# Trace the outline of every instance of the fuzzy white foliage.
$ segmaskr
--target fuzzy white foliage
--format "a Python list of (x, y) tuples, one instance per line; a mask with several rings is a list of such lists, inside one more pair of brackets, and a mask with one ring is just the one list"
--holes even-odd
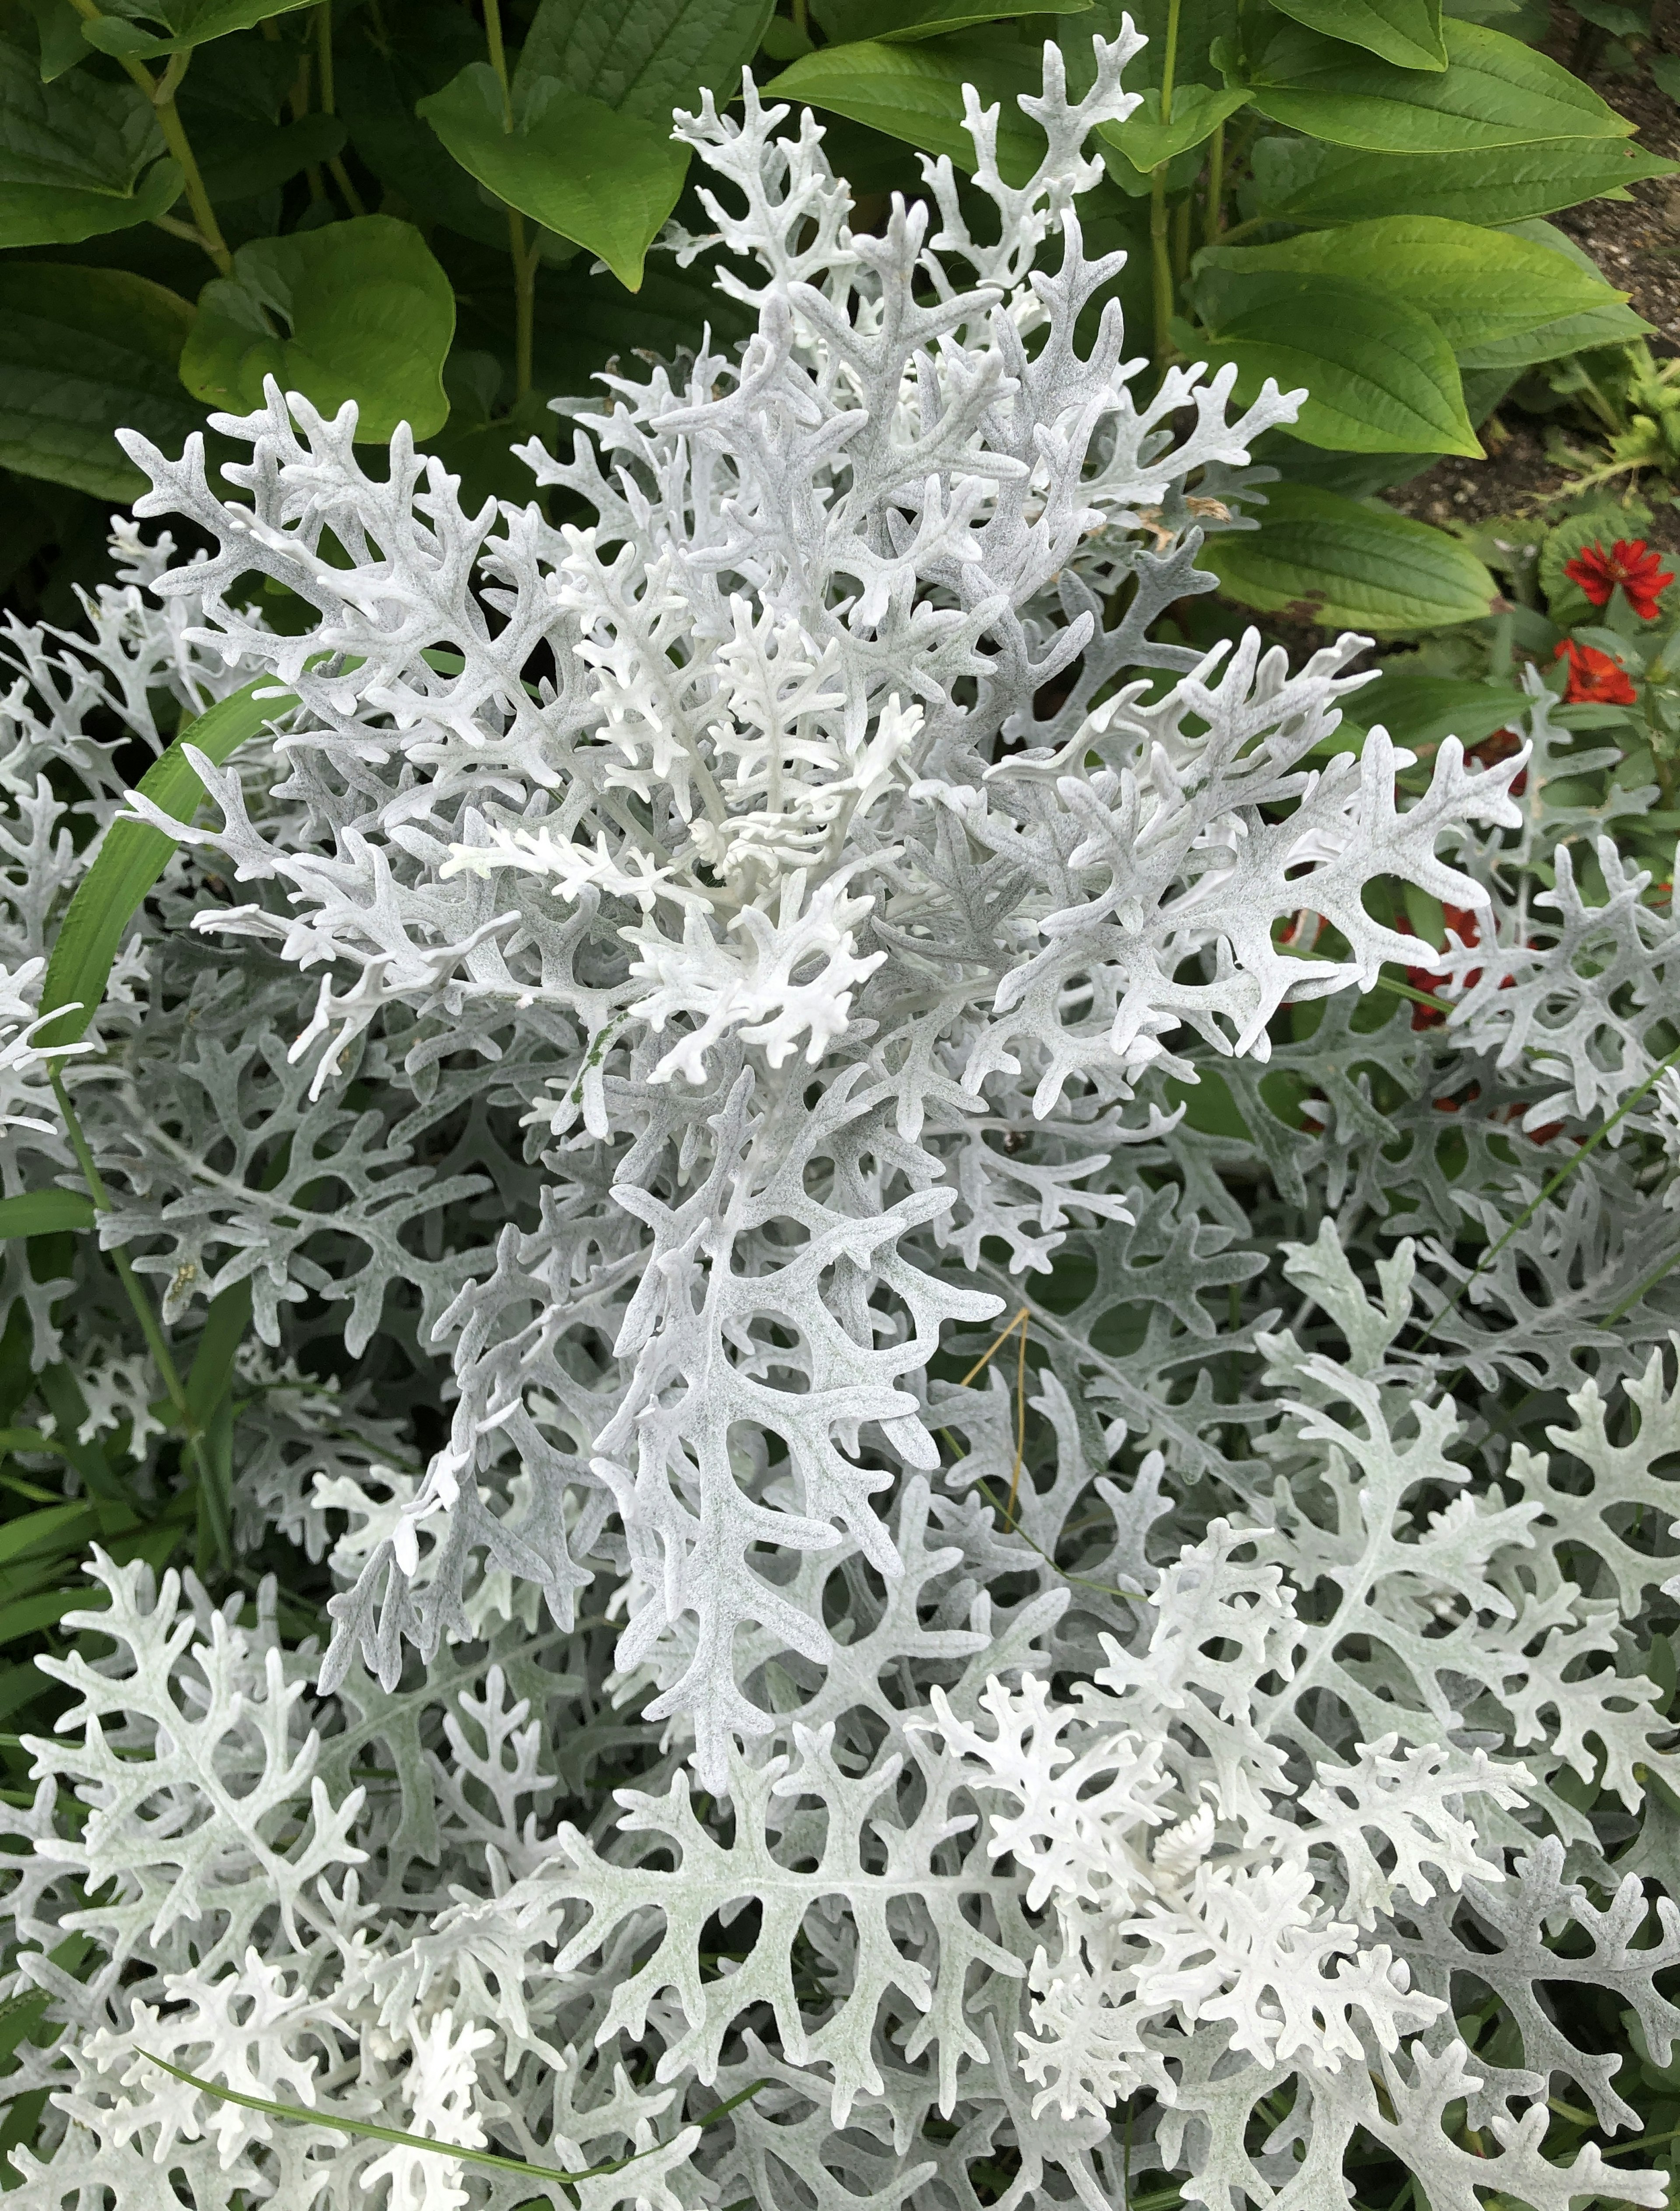
[[(1416, 799), (1384, 733), (1318, 767), (1362, 639), (1289, 667), (1254, 635), (1202, 656), (1150, 638), (1228, 507), (1254, 438), (1295, 412), (1273, 386), (1232, 421), (1233, 373), (1173, 368), (1150, 399), (1078, 220), (1092, 127), (1128, 114), (1129, 23), (1074, 100), (1046, 48), (1038, 174), (1009, 187), (973, 95), (973, 197), (929, 162), (927, 200), (856, 232), (814, 121), (758, 102), (677, 123), (713, 180), (719, 287), (755, 318), (748, 342), (608, 378), (566, 457), (526, 457), (588, 526), (506, 506), (464, 515), (455, 480), (400, 436), (378, 469), (298, 397), (216, 426), (251, 451), (213, 488), (197, 443), (178, 461), (129, 441), (155, 483), (139, 511), (187, 515), (215, 550), (181, 566), (126, 534), (129, 580), (88, 608), (93, 643), (14, 631), (1, 832), (40, 864), (0, 930), (26, 1091), (32, 961), (82, 864), (40, 766), (58, 742), (108, 821), (116, 778), (84, 724), (112, 709), (152, 742), (151, 692), (192, 705), (263, 675), (301, 702), (205, 784), (217, 807), (131, 945), (99, 1064), (70, 1075), (140, 1269), (161, 1279), (171, 1326), (247, 1281), (263, 1348), (241, 1354), (240, 1533), (283, 1532), (333, 1575), (331, 1651), (282, 1647), (274, 1614), (98, 1559), (106, 1606), (64, 1623), (115, 1648), (52, 1663), (74, 1699), (12, 1824), (7, 1994), (47, 1987), (61, 2036), (23, 2052), (19, 2082), (51, 2090), (57, 2153), (19, 2153), (19, 2211), (203, 2210), (512, 2211), (535, 2183), (221, 2103), (161, 2074), (148, 2050), (220, 2084), (576, 2172), (582, 2205), (952, 2211), (989, 2158), (1002, 2211), (1115, 2202), (1131, 2176), (1119, 2107), (1149, 2100), (1139, 2161), (1214, 2210), (1339, 2208), (1357, 2133), (1407, 2164), (1434, 2211), (1663, 2199), (1658, 2175), (1544, 2153), (1553, 2075), (1626, 2126), (1615, 2058), (1573, 2046), (1537, 1992), (1557, 1972), (1614, 1990), (1664, 2063), (1680, 1929), (1607, 1854), (1677, 1760), (1632, 1628), (1665, 1575), (1680, 1406), (1659, 1355), (1570, 1389), (1574, 1426), (1501, 1458), (1447, 1393), (1448, 1346), (1414, 1348), (1415, 1245), (1369, 1254), (1331, 1226), (1407, 1202), (1432, 1235), (1512, 1190), (1510, 1069), (1553, 1087), (1527, 1123), (1625, 1094), (1655, 1019), (1666, 938), (1621, 876), (1590, 912), (1557, 869), (1556, 942), (1531, 948), (1501, 870), (1531, 866), (1568, 769), (1537, 696), (1525, 805), (1447, 739)], [(1449, 1030), (1350, 1038), (1347, 1000), (1418, 946), (1371, 917), (1368, 892), (1400, 881), (1474, 913), (1494, 954), (1448, 946)], [(360, 1360), (395, 1308), (413, 1358), (447, 1360), (449, 1436), (423, 1466), (405, 1450), (405, 1381), (325, 1384), (300, 1360), (324, 1310)], [(1002, 1359), (973, 1389), (929, 1378), (952, 1324), (981, 1348), (1013, 1291), (1070, 1263), (1036, 1329), (1028, 1451)], [(1458, 1121), (1473, 1167), (1446, 1188), (1423, 1053), (1438, 1045), (1479, 1104)], [(1250, 1116), (1248, 1146), (1183, 1125), (1167, 1086), (1216, 1069)], [(1505, 2064), (1459, 2038), (1453, 1983), (1483, 1977), (1514, 2026)], [(1268, 1259), (1237, 1244), (1278, 1245), (1303, 1315), (1212, 1318)], [(116, 1354), (93, 1367), (85, 1437), (142, 1410)], [(1294, 1209), (1251, 1223), (1216, 1168), (1259, 1161)], [(273, 634), (243, 596), (257, 571), (313, 610), (304, 634)], [(1313, 1083), (1310, 1138), (1255, 1103), (1271, 1069)], [(1600, 1241), (1628, 1201), (1609, 1154), (1578, 1185)], [(1281, 1043), (1278, 1009), (1323, 1001), (1318, 1037)], [(1070, 1579), (1056, 1559), (1093, 1518), (1109, 1532)], [(1302, 913), (1333, 924), (1345, 954), (1313, 959)], [(53, 1958), (68, 1935), (94, 1938), (85, 1980)], [(726, 2129), (696, 2123), (760, 2078)], [(1379, 1113), (1370, 1068), (1408, 1102)]]

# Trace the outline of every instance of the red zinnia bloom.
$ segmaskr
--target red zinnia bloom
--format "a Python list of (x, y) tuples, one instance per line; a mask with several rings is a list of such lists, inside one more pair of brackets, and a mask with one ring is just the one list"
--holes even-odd
[(1661, 571), (1661, 555), (1649, 549), (1645, 540), (1617, 540), (1607, 554), (1601, 541), (1594, 541), (1565, 565), (1564, 574), (1576, 583), (1592, 604), (1601, 608), (1607, 605), (1616, 587), (1621, 585), (1639, 619), (1648, 621), (1657, 617), (1660, 594), (1675, 580), (1673, 572)]
[[(1485, 766), (1489, 766), (1516, 752), (1524, 742), (1519, 733), (1511, 728), (1501, 728), (1468, 749), (1466, 758)], [(1526, 769), (1514, 778), (1509, 788), (1513, 799), (1523, 797), (1526, 784)]]
[(1609, 654), (1567, 639), (1556, 648), (1555, 658), (1568, 657), (1568, 679), (1565, 694), (1566, 703), (1598, 703), (1631, 705), (1637, 703), (1637, 691), (1627, 673)]

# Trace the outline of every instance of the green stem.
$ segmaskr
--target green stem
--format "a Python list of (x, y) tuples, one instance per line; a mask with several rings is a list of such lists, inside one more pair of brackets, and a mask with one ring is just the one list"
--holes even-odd
[(536, 277), (540, 258), (538, 236), (534, 236), (527, 245), (523, 217), (517, 209), (508, 208), (510, 248), (513, 262), (516, 318), (515, 341), (516, 396), (522, 399), (532, 388)]
[(1204, 242), (1211, 247), (1219, 242), (1222, 209), (1225, 128), (1222, 124), (1216, 130), (1210, 142), (1207, 170)]
[(1174, 276), (1177, 283), (1182, 284), (1188, 276), (1192, 237), (1192, 209), (1190, 197), (1187, 194), (1178, 204), (1174, 218), (1173, 260)]
[[(161, 79), (155, 79), (149, 70), (137, 60), (124, 59), (121, 64), (155, 110), (167, 149), (182, 170), (184, 188), (196, 225), (196, 239), (223, 276), (231, 274), (234, 264), (175, 104), (175, 94), (191, 61), (191, 49), (172, 55)], [(71, 0), (79, 15), (88, 22), (104, 20), (96, 0)]]
[[(124, 1246), (112, 1246), (110, 1255), (149, 1345), (173, 1407), (182, 1420), (187, 1418), (186, 1392), (159, 1320), (132, 1268)], [(112, 1210), (110, 1196), (65, 1089), (61, 1074), (55, 1066), (50, 1069), (50, 1079), (76, 1156), (96, 1210)]]
[(489, 59), (501, 91), (504, 113), (504, 130), (511, 134), (514, 127), (514, 118), (500, 11), (500, 0), (485, 0), (485, 27)]
[[(534, 344), (535, 283), (541, 248), (536, 238), (527, 245), (524, 220), (518, 209), (507, 208), (511, 254), (513, 264), (516, 320), (515, 341), (516, 396), (524, 398), (531, 390)], [(512, 134), (516, 124), (498, 0), (485, 0), (485, 27), (489, 59), (501, 91), (504, 132)]]
[(1157, 167), (1151, 175), (1150, 239), (1155, 366), (1159, 373), (1164, 373), (1174, 352), (1171, 328), (1174, 300), (1174, 293), (1168, 238), (1168, 221), (1166, 196), (1166, 170), (1164, 166)]
[[(1175, 293), (1169, 244), (1166, 193), (1168, 164), (1162, 163), (1153, 171), (1151, 183), (1150, 230), (1155, 366), (1163, 374), (1174, 352), (1171, 329)], [(1171, 121), (1182, 0), (1169, 0), (1160, 100), (1160, 116), (1163, 127)]]
[[(328, 115), (336, 115), (336, 88), (333, 40), (332, 0), (318, 0), (317, 13), (317, 48), (322, 112)], [(328, 168), (354, 216), (365, 216), (367, 209), (340, 155), (335, 154), (329, 159)]]
[(318, 0), (316, 16), (318, 65), (319, 77), (321, 109), (327, 116), (336, 113), (336, 100), (331, 0)]

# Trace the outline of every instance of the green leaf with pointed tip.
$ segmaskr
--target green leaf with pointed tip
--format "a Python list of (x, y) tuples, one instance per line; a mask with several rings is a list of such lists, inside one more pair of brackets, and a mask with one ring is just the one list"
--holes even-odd
[(1270, 45), (1251, 85), (1254, 105), (1271, 119), (1316, 140), (1378, 152), (1409, 154), (1450, 154), (1562, 139), (1618, 139), (1628, 136), (1634, 127), (1571, 73), (1515, 39), (1480, 25), (1450, 21), (1444, 26), (1450, 66), (1438, 76), (1393, 66), (1303, 29), (1289, 29)]
[(55, 1188), (20, 1193), (0, 1200), (0, 1238), (24, 1237), (87, 1229), (94, 1224), (94, 1210), (91, 1198), (82, 1192)]
[(1360, 286), (1323, 276), (1277, 270), (1258, 273), (1242, 286), (1240, 306), (1203, 346), (1211, 366), (1236, 365), (1238, 399), (1246, 406), (1257, 397), (1268, 376), (1286, 391), (1305, 385), (1308, 392), (1291, 434), (1307, 444), (1338, 451), (1452, 452), (1479, 457), (1482, 451), (1466, 414), (1458, 370), (1446, 339), (1428, 317)]
[(338, 111), (348, 125), (356, 154), (381, 184), (402, 197), (420, 224), (442, 223), (458, 234), (506, 252), (508, 223), (503, 209), (487, 201), (476, 179), (459, 166), (415, 111), (416, 102), (441, 89), (459, 70), (482, 58), (482, 37), (456, 5), (429, 7), (408, 0), (406, 21), (415, 34), (383, 53), (369, 41), (346, 36), (337, 65)]
[(455, 300), (449, 280), (415, 228), (388, 215), (372, 215), (252, 242), (237, 251), (233, 276), (211, 281), (200, 294), (198, 319), (181, 355), (181, 379), (197, 397), (217, 407), (244, 412), (262, 404), (265, 377), (301, 393), (329, 415), (349, 400), (360, 408), (356, 437), (363, 442), (385, 442), (404, 421), (422, 439), (444, 426), (449, 409), (440, 375), (454, 331)]
[(1283, 483), (1269, 488), (1258, 531), (1221, 533), (1208, 541), (1199, 558), (1218, 576), (1224, 595), (1258, 611), (1288, 613), (1292, 618), (1388, 634), (1448, 627), (1485, 616), (1500, 596), (1494, 577), (1466, 548), (1444, 532), (1376, 505), (1364, 505), (1329, 491)]
[[(1462, 371), (1513, 373), (1525, 366), (1599, 347), (1625, 345), (1653, 328), (1608, 285), (1598, 296), (1602, 304), (1584, 306), (1510, 335), (1467, 339), (1456, 347)], [(1537, 245), (1592, 281), (1604, 282), (1591, 257), (1562, 231), (1542, 219), (1532, 218), (1501, 233), (1480, 232), (1480, 236), (1511, 236)]]
[(1258, 246), (1212, 249), (1199, 256), (1196, 264), (1198, 298), (1209, 321), (1217, 323), (1222, 297), (1240, 312), (1246, 279), (1270, 271), (1359, 283), (1391, 303), (1432, 319), (1458, 357), (1566, 316), (1617, 306), (1622, 299), (1584, 257), (1568, 259), (1537, 239), (1434, 216), (1397, 215)]
[(437, 94), (418, 102), (417, 111), (462, 167), (510, 206), (597, 255), (632, 291), (640, 285), (646, 251), (675, 205), (686, 174), (689, 149), (671, 141), (669, 130), (571, 90), (550, 76), (527, 86), (512, 130), (506, 128), (500, 84), (488, 64), (474, 63)]
[(1622, 140), (1574, 138), (1433, 155), (1426, 160), (1349, 149), (1298, 140), (1262, 139), (1253, 150), (1258, 216), (1311, 227), (1338, 226), (1399, 214), (1432, 215), (1489, 227), (1501, 227), (1611, 193), (1644, 179), (1680, 173), (1680, 166)]
[(1419, 71), (1439, 71), (1448, 66), (1440, 0), (1277, 0), (1283, 13), (1314, 31), (1363, 49), (1398, 67)]
[(720, 106), (740, 95), (742, 70), (756, 54), (773, 11), (773, 0), (616, 0), (609, 7), (597, 0), (542, 0), (524, 43), (513, 83), (516, 112), (545, 76), (621, 113), (640, 118), (669, 133), (673, 109), (695, 110), (701, 89), (712, 90)]
[(203, 413), (181, 390), (177, 366), (195, 314), (190, 303), (162, 287), (130, 272), (39, 262), (0, 262), (0, 463), (18, 474), (64, 484), (101, 499), (131, 501), (146, 482), (115, 440), (118, 427), (136, 428), (168, 449), (203, 425)]
[(1160, 120), (1161, 98), (1159, 88), (1148, 88), (1142, 95), (1143, 104), (1125, 122), (1100, 125), (1097, 136), (1125, 157), (1136, 171), (1147, 172), (1201, 144), (1231, 116), (1249, 102), (1249, 93), (1241, 87), (1216, 88), (1193, 82), (1175, 88), (1171, 119), (1164, 124)]
[[(146, 823), (118, 821), (112, 824), (93, 865), (74, 894), (52, 952), (39, 1002), (43, 1015), (63, 1010), (60, 1020), (42, 1025), (37, 1040), (49, 1045), (79, 1041), (104, 995), (112, 964), (130, 918), (164, 870), (174, 849), (174, 839)], [(203, 795), (202, 784), (184, 748), (189, 743), (218, 766), (295, 700), (268, 679), (259, 677), (185, 725), (136, 788), (176, 821), (190, 821)]]
[(173, 161), (162, 160), (163, 142), (150, 106), (133, 86), (102, 82), (86, 70), (43, 84), (32, 56), (16, 44), (0, 39), (0, 247), (70, 244), (155, 219), (179, 197), (182, 173)]
[(106, 10), (82, 25), (82, 36), (93, 47), (120, 59), (149, 60), (195, 47), (310, 4), (310, 0), (106, 0)]
[(998, 160), (1004, 181), (1018, 188), (1032, 176), (1045, 152), (1043, 135), (1018, 108), (1018, 95), (1041, 92), (1041, 70), (1033, 49), (1010, 36), (979, 32), (925, 44), (889, 44), (876, 40), (826, 47), (799, 59), (764, 88), (766, 96), (795, 100), (835, 112), (973, 171), (975, 151), (964, 125), (963, 87), (973, 85), (983, 106), (998, 106)]
[[(868, 40), (904, 44), (963, 30), (1020, 15), (1019, 0), (835, 0), (835, 3), (816, 11), (832, 43)], [(1059, 16), (1074, 15), (1089, 11), (1094, 0), (1055, 0), (1055, 4), (1045, 11)]]

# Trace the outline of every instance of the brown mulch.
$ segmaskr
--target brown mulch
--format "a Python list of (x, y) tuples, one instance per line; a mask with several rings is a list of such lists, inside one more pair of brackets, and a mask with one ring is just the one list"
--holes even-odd
[[(1653, 326), (1653, 350), (1659, 354), (1680, 353), (1680, 176), (1636, 183), (1628, 201), (1597, 200), (1557, 215), (1553, 220), (1592, 256), (1608, 279), (1627, 294), (1633, 306)], [(1485, 426), (1486, 461), (1447, 457), (1386, 498), (1398, 510), (1438, 524), (1529, 512), (1565, 487), (1565, 471), (1545, 457), (1546, 424), (1507, 408)], [(1658, 154), (1680, 160), (1680, 108), (1643, 75), (1616, 74), (1600, 66), (1583, 71), (1586, 82), (1635, 125), (1640, 142)], [(1566, 65), (1574, 65), (1583, 25), (1572, 7), (1554, 4), (1552, 33), (1544, 49)], [(1659, 0), (1653, 16), (1654, 42), (1661, 50), (1680, 53), (1680, 0)], [(1659, 503), (1645, 533), (1650, 541), (1680, 551), (1680, 509)]]

